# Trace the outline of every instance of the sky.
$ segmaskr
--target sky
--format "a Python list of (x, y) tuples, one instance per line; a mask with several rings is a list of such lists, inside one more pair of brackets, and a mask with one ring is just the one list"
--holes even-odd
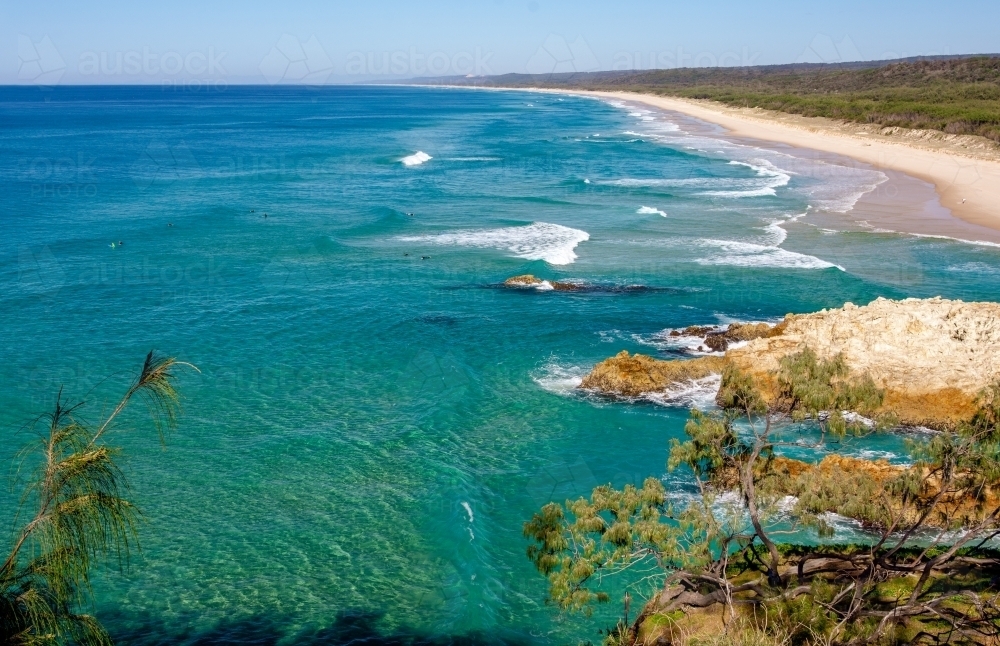
[(757, 2), (719, 0), (655, 1), (458, 0), (322, 2), (318, 0), (271, 2), (102, 0), (52, 1), (0, 0), (0, 84), (173, 84), (211, 87), (231, 84), (346, 83), (428, 76), (579, 71), (878, 60), (920, 55), (1000, 53), (1000, 3), (995, 0), (915, 1)]

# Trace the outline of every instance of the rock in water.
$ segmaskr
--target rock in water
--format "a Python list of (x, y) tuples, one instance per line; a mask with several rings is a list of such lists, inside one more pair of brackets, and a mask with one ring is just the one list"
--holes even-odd
[(524, 275), (520, 275), (509, 278), (504, 281), (503, 286), (508, 287), (537, 287), (542, 285), (545, 282), (531, 274)]
[(703, 357), (689, 360), (667, 361), (658, 360), (642, 354), (629, 355), (628, 351), (622, 351), (617, 355), (598, 364), (594, 368), (582, 381), (580, 388), (597, 391), (601, 393), (626, 397), (637, 397), (647, 393), (662, 392), (677, 384), (685, 383), (717, 374), (721, 374), (726, 360), (722, 357)]
[(530, 274), (525, 274), (512, 277), (505, 280), (503, 284), (504, 287), (521, 288), (532, 288), (544, 290), (567, 291), (581, 291), (583, 287), (575, 283), (542, 280)]
[(780, 329), (775, 333), (776, 327), (765, 323), (733, 323), (724, 331), (708, 333), (705, 338), (705, 345), (712, 350), (718, 352), (725, 352), (731, 343), (747, 341), (782, 333)]

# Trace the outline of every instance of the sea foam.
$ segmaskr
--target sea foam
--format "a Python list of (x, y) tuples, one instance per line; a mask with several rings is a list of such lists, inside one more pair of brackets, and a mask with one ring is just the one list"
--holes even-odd
[(406, 166), (415, 166), (420, 165), (434, 158), (422, 151), (418, 151), (411, 155), (404, 157), (399, 160)]
[(398, 238), (404, 241), (483, 248), (491, 248), (509, 251), (516, 257), (531, 260), (543, 260), (553, 265), (563, 265), (573, 263), (577, 257), (574, 251), (579, 243), (589, 240), (590, 235), (585, 231), (546, 222), (536, 222), (529, 225), (480, 230), (462, 230), (449, 233), (420, 236), (407, 236)]
[(737, 180), (737, 182), (745, 182), (744, 186), (732, 189), (708, 191), (702, 192), (701, 195), (710, 197), (737, 198), (772, 196), (776, 195), (776, 189), (787, 185), (791, 178), (789, 173), (775, 166), (771, 162), (761, 159), (756, 159), (751, 162), (732, 161), (728, 164), (748, 167), (755, 171), (762, 181), (755, 181)]
[(638, 214), (657, 214), (663, 217), (667, 217), (667, 213), (662, 210), (657, 209), (653, 207), (642, 206), (635, 212)]
[(576, 394), (584, 376), (589, 372), (586, 368), (561, 364), (553, 359), (532, 373), (532, 380), (545, 390), (555, 394), (567, 396)]
[(822, 269), (835, 268), (845, 271), (843, 267), (823, 260), (814, 256), (789, 251), (776, 246), (763, 245), (746, 242), (709, 239), (703, 239), (696, 242), (701, 246), (718, 249), (720, 253), (696, 260), (701, 265), (727, 265), (743, 267), (756, 267), (810, 269)]

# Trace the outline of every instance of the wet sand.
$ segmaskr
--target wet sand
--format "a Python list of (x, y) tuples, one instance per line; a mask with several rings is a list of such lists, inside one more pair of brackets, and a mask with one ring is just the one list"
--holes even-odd
[(933, 236), (952, 237), (972, 242), (1000, 243), (1000, 155), (988, 144), (976, 145), (975, 138), (966, 137), (914, 140), (898, 135), (881, 135), (875, 130), (849, 127), (831, 120), (732, 108), (709, 102), (622, 92), (562, 92), (636, 102), (721, 126), (727, 138), (807, 157), (880, 170), (891, 179), (863, 197), (849, 214), (849, 220), (865, 228)]

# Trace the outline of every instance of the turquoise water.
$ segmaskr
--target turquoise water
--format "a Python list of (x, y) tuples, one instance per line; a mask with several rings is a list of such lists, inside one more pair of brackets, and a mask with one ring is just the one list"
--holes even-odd
[[(234, 88), (211, 94), (132, 88), (0, 88), (0, 182), (4, 197), (0, 268), (3, 360), (0, 364), (0, 458), (6, 464), (29, 435), (22, 425), (50, 404), (61, 384), (96, 416), (151, 347), (199, 367), (179, 379), (185, 411), (165, 451), (149, 432), (118, 435), (143, 512), (142, 551), (127, 574), (102, 573), (95, 588), (96, 611), (121, 643), (255, 643), (402, 639), (405, 635), (513, 643), (572, 643), (597, 636), (621, 608), (615, 603), (590, 618), (562, 618), (544, 603), (545, 582), (525, 559), (521, 525), (544, 502), (585, 494), (598, 483), (626, 484), (659, 474), (678, 496), (692, 490), (682, 473), (665, 474), (666, 444), (681, 434), (688, 404), (706, 405), (708, 388), (675, 393), (659, 402), (613, 403), (579, 395), (572, 388), (594, 363), (623, 349), (673, 357), (684, 352), (661, 334), (669, 327), (765, 319), (884, 296), (995, 299), (1000, 287), (1000, 248), (881, 231), (866, 219), (866, 205), (904, 193), (928, 198), (919, 208), (938, 209), (926, 184), (869, 169), (726, 141), (711, 126), (629, 105), (553, 95), (385, 87), (312, 89)], [(504, 278), (525, 273), (589, 285), (579, 293), (499, 289)], [(901, 438), (888, 436), (843, 449), (906, 462)], [(5, 489), (0, 516), (9, 519), (16, 498)]]

